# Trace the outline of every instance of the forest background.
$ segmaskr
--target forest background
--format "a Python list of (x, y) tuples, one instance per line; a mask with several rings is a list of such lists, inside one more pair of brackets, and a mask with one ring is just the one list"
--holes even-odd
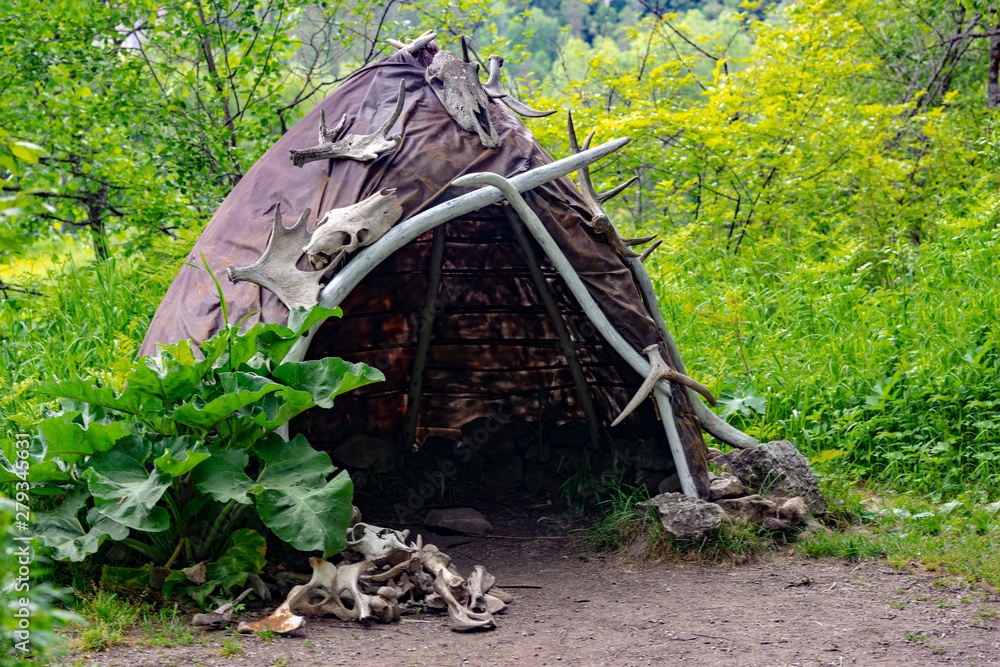
[[(868, 495), (902, 491), (907, 518), (943, 506), (984, 520), (972, 533), (995, 535), (1000, 465), (1000, 354), (997, 325), (1000, 302), (1000, 140), (996, 137), (1000, 24), (995, 3), (903, 0), (819, 0), (773, 4), (683, 0), (536, 0), (485, 5), (472, 0), (212, 2), (53, 2), (45, 15), (26, 0), (0, 0), (0, 407), (7, 436), (0, 443), (6, 461), (14, 458), (12, 434), (37, 423), (50, 399), (36, 391), (43, 380), (80, 376), (109, 379), (135, 354), (152, 314), (185, 255), (221, 200), (270, 145), (351, 72), (389, 53), (386, 37), (414, 37), (432, 28), (446, 49), (468, 35), (475, 59), (505, 55), (506, 88), (535, 108), (572, 109), (577, 128), (596, 130), (595, 142), (630, 135), (632, 143), (593, 172), (599, 190), (638, 176), (639, 184), (614, 200), (613, 219), (623, 234), (659, 233), (663, 243), (648, 261), (665, 317), (678, 339), (690, 374), (713, 390), (727, 419), (761, 440), (789, 439), (809, 456), (828, 488), (863, 489)], [(557, 158), (570, 153), (564, 114), (526, 121), (544, 147)], [(935, 534), (950, 534), (939, 520)]]

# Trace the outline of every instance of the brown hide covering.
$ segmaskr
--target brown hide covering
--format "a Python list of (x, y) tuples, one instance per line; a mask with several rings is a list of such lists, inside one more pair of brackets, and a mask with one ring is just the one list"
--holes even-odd
[[(478, 137), (455, 124), (423, 78), (434, 51), (424, 48), (416, 57), (403, 50), (349, 78), (268, 150), (225, 199), (185, 262), (200, 266), (202, 253), (224, 289), (230, 321), (285, 323), (288, 311), (274, 295), (252, 283), (230, 284), (225, 267), (250, 265), (260, 257), (268, 242), (277, 203), (288, 226), (308, 207), (310, 230), (328, 209), (350, 205), (385, 187), (395, 188), (405, 218), (470, 190), (447, 185), (461, 174), (485, 171), (510, 177), (553, 161), (524, 125), (501, 104), (490, 104), (491, 118), (504, 144), (498, 149), (483, 149)], [(522, 253), (502, 211), (494, 205), (444, 225), (445, 253), (418, 420), (417, 441), (435, 433), (456, 435), (458, 426), (478, 416), (531, 415), (548, 419), (583, 418), (575, 388), (553, 326), (539, 298)], [(313, 410), (295, 423), (321, 449), (359, 432), (397, 441), (402, 430), (417, 340), (422, 325), (432, 231), (387, 258), (341, 303), (345, 316), (325, 323), (311, 346), (309, 357), (338, 356), (382, 369), (387, 379), (338, 398), (332, 411)], [(584, 223), (590, 216), (581, 194), (566, 176), (523, 194), (612, 322), (637, 350), (662, 341), (625, 264)], [(536, 244), (536, 252), (575, 344), (601, 420), (608, 425), (641, 381), (596, 332)], [(187, 338), (199, 343), (212, 335), (223, 322), (215, 286), (203, 270), (183, 265), (156, 312), (139, 354), (155, 354), (157, 343), (168, 344)], [(404, 136), (398, 149), (371, 162), (321, 160), (298, 168), (290, 164), (289, 150), (315, 146), (321, 108), (332, 127), (346, 112), (347, 122), (341, 134), (371, 134), (393, 112), (400, 79), (406, 82), (406, 102), (400, 118), (390, 132)], [(701, 497), (709, 495), (705, 446), (686, 391), (675, 384), (672, 401), (690, 467)], [(664, 437), (649, 400), (625, 424), (645, 425), (650, 436)]]

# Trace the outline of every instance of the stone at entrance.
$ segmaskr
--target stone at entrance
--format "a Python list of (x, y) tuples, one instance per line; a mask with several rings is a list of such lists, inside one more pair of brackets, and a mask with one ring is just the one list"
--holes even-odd
[(473, 535), (484, 534), (492, 532), (492, 526), (482, 514), (472, 508), (452, 508), (454, 509), (430, 510), (425, 519), (425, 525), (432, 528), (438, 528), (459, 533)]
[(694, 539), (717, 532), (722, 522), (724, 514), (721, 508), (717, 505), (677, 493), (666, 493), (653, 497), (649, 501), (636, 505), (640, 508), (654, 508), (658, 513), (664, 528), (669, 534), (679, 539)]
[(772, 497), (781, 496), (789, 498), (799, 496), (803, 498), (810, 512), (821, 513), (825, 511), (825, 501), (821, 493), (815, 476), (806, 458), (789, 441), (774, 441), (741, 451), (728, 462), (727, 466), (752, 492)]

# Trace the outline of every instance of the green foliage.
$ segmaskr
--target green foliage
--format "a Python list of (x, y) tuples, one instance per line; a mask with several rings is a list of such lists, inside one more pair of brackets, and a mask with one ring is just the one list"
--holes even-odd
[[(872, 44), (872, 34), (909, 20), (914, 43), (936, 40), (934, 29), (915, 21), (895, 4), (878, 0), (828, 0), (791, 5), (763, 21), (749, 9), (706, 23), (700, 15), (651, 15), (627, 32), (627, 48), (608, 40), (564, 48), (565, 66), (550, 79), (557, 89), (542, 88), (531, 103), (538, 108), (571, 107), (578, 127), (595, 129), (597, 142), (627, 134), (633, 142), (596, 176), (598, 187), (614, 185), (633, 175), (640, 178), (641, 189), (620, 201), (615, 220), (621, 228), (638, 227), (651, 231), (683, 229), (683, 245), (725, 246), (731, 253), (752, 245), (767, 256), (777, 244), (818, 258), (847, 244), (875, 263), (883, 247), (899, 253), (907, 243), (925, 238), (942, 206), (953, 200), (966, 202), (984, 174), (976, 168), (974, 144), (979, 132), (966, 92), (939, 86), (930, 103), (918, 93), (905, 96), (884, 80), (894, 63), (892, 48)], [(555, 154), (568, 153), (564, 115), (531, 121), (532, 129)], [(957, 84), (958, 74), (945, 79)]]
[(999, 374), (994, 322), (1000, 314), (1000, 289), (995, 272), (1000, 234), (993, 223), (995, 203), (989, 199), (983, 207), (936, 221), (934, 235), (918, 247), (882, 248), (880, 263), (867, 262), (863, 247), (848, 247), (820, 258), (804, 257), (794, 250), (756, 249), (733, 258), (721, 249), (690, 251), (683, 231), (666, 239), (666, 249), (651, 260), (665, 317), (679, 339), (688, 367), (721, 398), (729, 420), (761, 439), (792, 439), (824, 474), (849, 474), (941, 499), (974, 487), (996, 500), (994, 477), (999, 469), (994, 444), (1000, 429), (995, 418)]
[[(17, 508), (14, 501), (8, 498), (0, 497), (0, 590), (0, 626), (4, 639), (0, 649), (0, 662), (5, 664), (8, 659), (24, 665), (45, 664), (61, 642), (56, 631), (82, 619), (65, 608), (69, 599), (65, 590), (45, 581), (51, 569), (44, 558), (33, 554), (29, 562), (30, 574), (22, 578), (19, 569), (24, 562), (23, 548), (29, 545), (12, 539), (22, 536), (22, 531), (14, 531)], [(26, 630), (20, 623), (28, 613), (30, 637), (18, 637), (14, 632)], [(25, 642), (19, 649), (14, 645)], [(28, 602), (26, 607), (22, 605), (22, 601)]]
[[(225, 590), (244, 584), (248, 572), (259, 572), (264, 564), (265, 542), (253, 529), (234, 530), (243, 510), (252, 506), (263, 525), (296, 549), (334, 555), (346, 545), (344, 533), (352, 515), (350, 478), (342, 471), (331, 479), (334, 468), (328, 455), (313, 450), (301, 434), (287, 442), (273, 432), (301, 412), (316, 405), (329, 406), (337, 395), (382, 378), (380, 373), (366, 366), (333, 359), (298, 362), (281, 361), (292, 344), (309, 323), (337, 312), (319, 309), (295, 314), (304, 327), (294, 330), (278, 325), (259, 324), (243, 333), (228, 327), (198, 347), (198, 356), (187, 341), (163, 349), (159, 357), (118, 364), (108, 381), (55, 380), (45, 383), (42, 391), (60, 398), (59, 407), (36, 424), (29, 469), (17, 469), (9, 440), (0, 444), (0, 481), (27, 481), (35, 484), (35, 493), (62, 494), (63, 500), (47, 511), (36, 511), (35, 535), (60, 560), (81, 561), (109, 540), (130, 546), (157, 565), (201, 564), (199, 571), (177, 569), (163, 588), (168, 596), (179, 582), (201, 604), (218, 586)], [(123, 586), (150, 573), (105, 568), (104, 580)]]

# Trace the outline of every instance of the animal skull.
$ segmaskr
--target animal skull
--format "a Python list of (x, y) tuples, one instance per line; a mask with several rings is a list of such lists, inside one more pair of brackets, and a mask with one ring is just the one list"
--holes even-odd
[(439, 51), (425, 71), (425, 79), (431, 86), (438, 98), (455, 121), (465, 130), (478, 134), (483, 146), (487, 148), (499, 148), (502, 143), (491, 121), (489, 111), (489, 99), (478, 76), (479, 67), (478, 63), (467, 62), (453, 53), (446, 51)]
[(372, 244), (384, 235), (401, 217), (402, 209), (399, 205), (393, 188), (385, 188), (364, 200), (351, 206), (331, 210), (319, 221), (310, 241), (302, 250), (308, 254), (313, 267), (320, 269), (337, 262), (344, 253), (352, 253), (361, 248)]
[(364, 560), (370, 561), (377, 565), (391, 564), (396, 565), (408, 560), (412, 551), (405, 543), (410, 531), (406, 530), (401, 532), (360, 522), (350, 527), (347, 532), (347, 544), (349, 549), (361, 555)]

